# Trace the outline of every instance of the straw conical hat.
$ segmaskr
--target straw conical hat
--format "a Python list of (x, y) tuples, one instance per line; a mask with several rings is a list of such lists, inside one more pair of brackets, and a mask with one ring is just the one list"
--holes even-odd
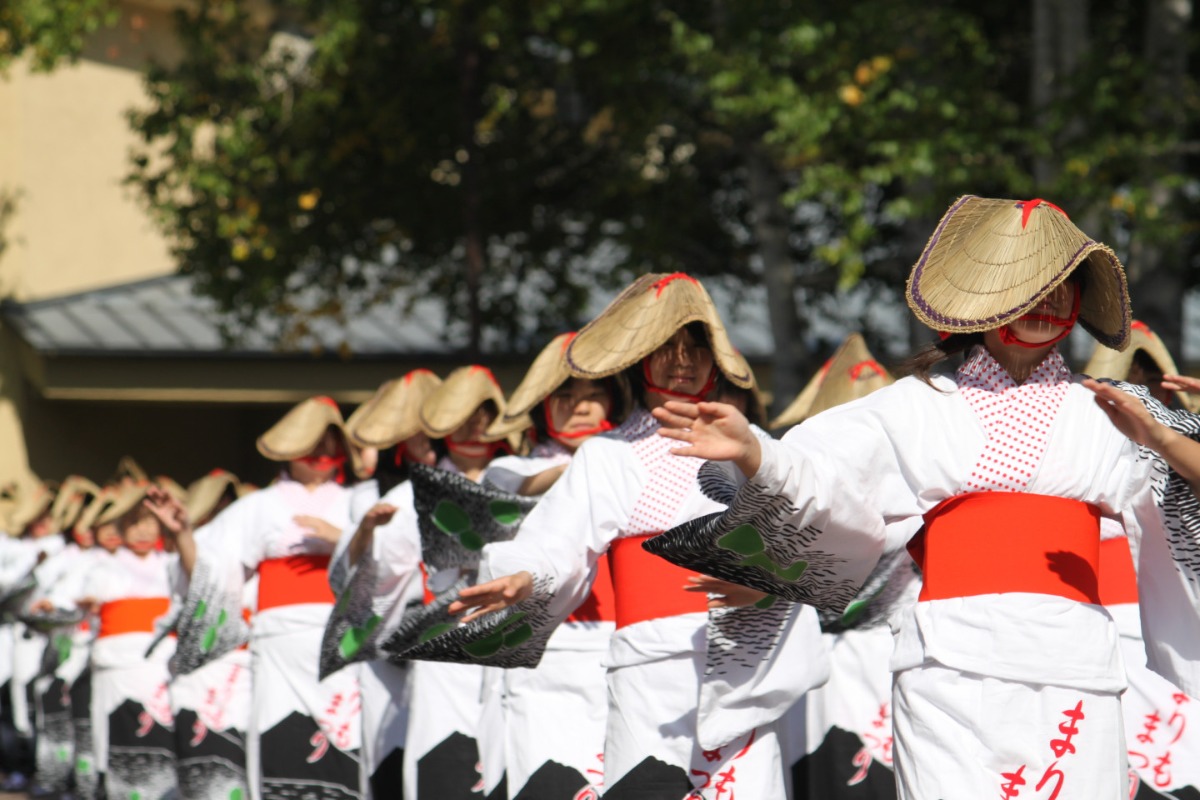
[(428, 369), (416, 369), (399, 378), (382, 384), (371, 398), (354, 412), (346, 423), (347, 432), (352, 442), (361, 447), (371, 447), (385, 449), (405, 440), (421, 431), (420, 410), (423, 402), (443, 381)]
[[(1108, 378), (1118, 380), (1127, 380), (1135, 355), (1139, 351), (1145, 352), (1164, 374), (1179, 374), (1176, 364), (1163, 342), (1145, 323), (1134, 320), (1131, 325), (1129, 346), (1124, 351), (1117, 351), (1097, 344), (1090, 359), (1083, 369), (1083, 373), (1095, 378)], [(1191, 396), (1184, 392), (1175, 392), (1176, 396), (1183, 407), (1194, 414), (1198, 404)]]
[(195, 523), (208, 517), (217, 505), (228, 489), (232, 488), (236, 494), (240, 487), (240, 482), (236, 475), (223, 469), (215, 469), (190, 484), (187, 489), (186, 509), (191, 520)]
[(125, 479), (130, 479), (134, 481), (141, 481), (148, 480), (148, 474), (138, 463), (132, 456), (126, 455), (119, 460), (115, 474), (111, 481), (115, 483)]
[[(503, 395), (498, 383), (490, 370), (480, 365), (471, 365), (454, 370), (441, 385), (429, 394), (421, 405), (419, 414), (422, 430), (431, 438), (439, 439), (444, 438), (463, 425), (483, 402), (490, 400), (495, 403), (499, 414), (503, 414), (506, 406)], [(484, 441), (497, 441), (505, 436), (493, 437), (485, 434)]]
[(671, 338), (679, 329), (692, 322), (700, 322), (705, 326), (716, 365), (733, 384), (749, 389), (753, 379), (739, 359), (709, 294), (697, 280), (683, 273), (669, 274), (650, 274), (640, 277), (616, 298), (569, 343), (566, 356), (570, 371), (575, 376), (594, 380), (612, 375), (638, 363)]
[(116, 499), (119, 489), (114, 485), (104, 486), (87, 504), (79, 517), (75, 520), (74, 527), (90, 529), (96, 526), (99, 518)]
[[(111, 500), (100, 512), (94, 523), (98, 525), (117, 521), (138, 506), (147, 495), (149, 488), (156, 483), (149, 481), (137, 481), (122, 484), (116, 487)], [(159, 487), (169, 491), (165, 487)]]
[(1078, 267), (1083, 268), (1086, 279), (1078, 320), (1100, 343), (1120, 351), (1128, 343), (1131, 314), (1125, 272), (1112, 249), (1087, 237), (1054, 205), (1042, 200), (1023, 201), (966, 196), (955, 202), (942, 218), (912, 272), (907, 285), (907, 301), (920, 321), (935, 330), (952, 333), (980, 332), (1001, 327), (1029, 312)]
[(526, 430), (533, 425), (529, 412), (543, 401), (572, 376), (568, 368), (565, 355), (567, 347), (576, 335), (573, 331), (555, 336), (533, 361), (521, 382), (508, 399), (507, 406), (488, 429), (488, 435), (500, 437)]
[(85, 477), (78, 475), (71, 475), (65, 478), (53, 503), (50, 512), (58, 530), (70, 530), (91, 498), (95, 497), (101, 491), (100, 487)]
[(171, 495), (177, 500), (182, 503), (186, 503), (188, 498), (188, 490), (169, 476), (160, 475), (155, 477), (153, 482)]
[(22, 495), (10, 518), (11, 534), (19, 537), (27, 526), (49, 511), (56, 496), (56, 484), (44, 481), (34, 487), (33, 491)]
[(894, 382), (894, 378), (873, 357), (860, 334), (852, 333), (844, 341), (796, 399), (769, 424), (772, 429), (795, 425), (808, 418), (828, 409), (865, 396)]
[(283, 462), (295, 460), (310, 454), (320, 441), (326, 430), (331, 427), (339, 432), (355, 473), (361, 475), (362, 465), (358, 449), (351, 446), (340, 410), (334, 400), (324, 396), (316, 396), (307, 399), (293, 407), (274, 425), (257, 439), (256, 446), (261, 455), (271, 460)]

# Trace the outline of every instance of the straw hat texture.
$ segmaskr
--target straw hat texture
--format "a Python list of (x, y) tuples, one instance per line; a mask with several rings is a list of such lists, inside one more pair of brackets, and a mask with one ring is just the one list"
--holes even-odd
[(51, 507), (51, 516), (55, 521), (55, 525), (61, 532), (72, 529), (88, 503), (101, 492), (101, 488), (85, 477), (78, 475), (71, 475), (64, 479)]
[(568, 346), (566, 357), (571, 373), (575, 376), (594, 380), (612, 375), (638, 363), (667, 341), (681, 328), (693, 321), (705, 325), (716, 365), (733, 384), (748, 389), (754, 384), (752, 374), (747, 371), (744, 360), (739, 359), (710, 296), (698, 281), (684, 273), (643, 275), (612, 301), (606, 309), (580, 331)]
[[(1095, 378), (1107, 378), (1126, 381), (1136, 353), (1141, 350), (1149, 356), (1164, 374), (1179, 374), (1176, 364), (1163, 342), (1145, 323), (1134, 320), (1131, 325), (1129, 346), (1124, 351), (1117, 351), (1097, 344), (1090, 359), (1082, 370), (1083, 373)], [(1200, 404), (1185, 392), (1176, 392), (1176, 397), (1184, 408), (1195, 414)]]
[[(419, 415), (422, 431), (431, 438), (438, 439), (445, 438), (464, 424), (481, 404), (489, 400), (495, 403), (499, 416), (504, 413), (506, 406), (503, 394), (498, 383), (490, 370), (480, 365), (471, 365), (454, 370), (440, 386), (427, 395), (420, 407)], [(504, 434), (493, 437), (490, 432), (483, 437), (483, 441), (492, 442), (505, 438)]]
[(521, 382), (509, 397), (505, 410), (496, 419), (488, 431), (489, 436), (503, 437), (526, 430), (534, 424), (528, 413), (572, 376), (566, 361), (566, 349), (576, 335), (573, 331), (555, 336), (533, 361)]
[(853, 333), (846, 338), (833, 355), (810, 381), (798, 397), (769, 424), (772, 429), (793, 426), (814, 415), (847, 402), (863, 397), (894, 382), (894, 378), (875, 359), (869, 351), (861, 334)]
[(75, 522), (75, 527), (90, 529), (100, 524), (98, 521), (100, 517), (116, 499), (119, 490), (114, 484), (105, 487), (89, 501), (78, 518)]
[(126, 455), (119, 460), (115, 474), (111, 481), (113, 484), (125, 479), (137, 481), (149, 480), (148, 474), (132, 456)]
[(1121, 351), (1128, 344), (1131, 314), (1126, 278), (1122, 265), (1110, 248), (1089, 238), (1072, 223), (1061, 209), (1041, 199), (1024, 201), (963, 196), (943, 216), (911, 274), (907, 286), (907, 301), (919, 320), (935, 330), (952, 333), (988, 331), (1010, 323), (1028, 312), (1079, 267), (1086, 278), (1078, 322), (1104, 345)]
[(30, 491), (21, 495), (16, 506), (12, 512), (9, 522), (10, 526), (9, 534), (19, 537), (27, 526), (49, 511), (56, 496), (57, 484), (44, 481), (38, 484)]
[(290, 410), (274, 425), (257, 439), (256, 446), (261, 455), (273, 461), (286, 462), (301, 458), (311, 453), (330, 426), (341, 434), (354, 473), (362, 477), (363, 464), (357, 448), (350, 446), (350, 442), (340, 410), (335, 401), (326, 396), (315, 396), (302, 401)]
[(185, 505), (189, 518), (194, 522), (205, 519), (210, 515), (230, 487), (237, 494), (242, 486), (237, 476), (225, 469), (215, 469), (188, 485)]
[[(95, 521), (96, 525), (116, 522), (139, 505), (146, 496), (150, 487), (155, 484), (149, 481), (137, 481), (135, 482), (128, 482), (115, 487), (111, 500), (99, 513)], [(169, 491), (164, 486), (164, 491)]]
[(352, 442), (358, 446), (385, 449), (405, 440), (421, 431), (420, 409), (425, 399), (443, 383), (440, 378), (427, 369), (418, 369), (381, 385), (370, 399), (356, 410), (347, 421), (346, 430)]

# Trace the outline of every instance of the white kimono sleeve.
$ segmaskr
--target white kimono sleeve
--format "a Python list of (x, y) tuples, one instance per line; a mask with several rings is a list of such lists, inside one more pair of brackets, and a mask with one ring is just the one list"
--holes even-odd
[(583, 444), (565, 472), (523, 521), (514, 540), (486, 545), (479, 566), (479, 583), (526, 570), (533, 576), (533, 595), (520, 603), (427, 640), (403, 654), (407, 658), (478, 663), (503, 667), (536, 667), (551, 633), (589, 595), (597, 562), (625, 524), (644, 480), (642, 469), (625, 442), (599, 436)]
[[(1200, 505), (1190, 485), (1155, 456), (1157, 475), (1152, 485), (1136, 495), (1124, 520), (1137, 560), (1139, 606), (1149, 667), (1193, 697), (1200, 698)], [(1145, 389), (1119, 383), (1121, 389), (1139, 396), (1159, 421), (1194, 440), (1200, 440), (1200, 417), (1186, 412), (1169, 410), (1149, 398)], [(1154, 457), (1147, 451), (1143, 450), (1143, 457)]]
[(243, 564), (245, 547), (255, 545), (246, 541), (255, 538), (256, 524), (261, 497), (257, 493), (241, 499), (228, 507), (195, 533), (197, 557), (190, 579), (180, 586), (182, 601), (174, 618), (174, 630), (177, 635), (177, 646), (171, 661), (172, 673), (187, 674), (248, 641), (249, 630), (242, 614), (246, 569)]
[(420, 577), (421, 549), (411, 482), (405, 481), (389, 491), (379, 502), (394, 505), (398, 509), (388, 523), (377, 527), (373, 533), (371, 546), (355, 564), (349, 564), (348, 548), (357, 528), (344, 531), (335, 551), (330, 570), (330, 582), (338, 598), (327, 624), (322, 643), (320, 675), (321, 679), (352, 663), (383, 658), (378, 644), (394, 632), (410, 604), (419, 601), (421, 592)]
[[(683, 567), (839, 614), (853, 602), (878, 562), (888, 542), (887, 523), (904, 521), (920, 513), (915, 491), (908, 485), (915, 477), (906, 469), (893, 437), (906, 426), (905, 415), (896, 407), (899, 393), (882, 390), (864, 399), (827, 411), (792, 429), (781, 441), (763, 442), (760, 470), (738, 490), (727, 510), (677, 527), (647, 542), (645, 548)], [(912, 424), (919, 425), (927, 415), (913, 414)]]

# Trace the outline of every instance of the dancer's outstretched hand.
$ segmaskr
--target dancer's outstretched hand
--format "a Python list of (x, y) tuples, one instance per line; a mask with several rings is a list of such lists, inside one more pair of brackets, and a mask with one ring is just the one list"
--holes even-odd
[(516, 604), (532, 595), (533, 585), (532, 575), (528, 572), (523, 571), (461, 590), (459, 598), (447, 607), (448, 614), (457, 615), (466, 611), (472, 611), (461, 619), (463, 623), (468, 623), (486, 614), (503, 609)]
[(751, 430), (747, 419), (732, 405), (712, 402), (692, 403), (668, 401), (665, 405), (652, 411), (653, 416), (663, 424), (658, 434), (684, 443), (688, 446), (672, 448), (672, 454), (701, 458), (708, 460), (733, 462), (749, 478), (757, 472), (761, 462), (761, 444)]
[(696, 575), (687, 577), (687, 582), (683, 588), (689, 592), (703, 592), (709, 595), (708, 604), (709, 609), (732, 607), (744, 607), (757, 603), (767, 597), (766, 593), (734, 583), (705, 575)]
[(1162, 383), (1163, 387), (1173, 391), (1183, 391), (1192, 394), (1200, 394), (1200, 379), (1192, 377), (1175, 374), (1167, 374), (1163, 376)]

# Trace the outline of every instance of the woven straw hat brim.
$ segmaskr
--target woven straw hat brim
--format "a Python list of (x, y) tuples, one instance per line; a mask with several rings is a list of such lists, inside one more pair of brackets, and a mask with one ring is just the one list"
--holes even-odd
[(12, 529), (10, 533), (15, 536), (21, 535), (25, 528), (44, 514), (49, 512), (57, 494), (50, 484), (42, 483), (37, 486), (30, 495), (20, 502), (13, 512), (10, 520)]
[(100, 516), (115, 499), (116, 493), (114, 487), (106, 487), (87, 504), (75, 523), (75, 527), (89, 529), (95, 527)]
[(443, 381), (426, 368), (409, 372), (400, 378), (384, 383), (369, 400), (357, 409), (346, 423), (346, 430), (351, 440), (358, 446), (386, 449), (411, 437), (421, 431), (420, 410), (424, 401)]
[(71, 475), (64, 479), (51, 507), (51, 515), (60, 531), (68, 529), (81, 512), (89, 497), (99, 493), (101, 488), (85, 477), (78, 475)]
[(533, 361), (521, 382), (508, 398), (504, 413), (499, 416), (487, 433), (503, 435), (529, 427), (532, 423), (528, 415), (531, 410), (541, 403), (572, 376), (566, 362), (566, 348), (575, 337), (575, 333), (565, 333), (554, 337)]
[(208, 517), (229, 488), (233, 488), (235, 493), (239, 487), (240, 482), (234, 474), (221, 470), (202, 477), (191, 483), (187, 490), (187, 497), (186, 508), (190, 519), (194, 522)]
[(112, 522), (116, 522), (136, 507), (146, 496), (150, 483), (146, 482), (128, 483), (119, 489), (108, 506), (98, 516), (95, 524), (100, 525)]
[(291, 409), (273, 426), (256, 440), (256, 446), (260, 454), (272, 461), (287, 462), (309, 455), (316, 446), (328, 428), (334, 428), (341, 436), (351, 465), (355, 474), (362, 476), (363, 465), (359, 450), (352, 446), (339, 409), (334, 403), (326, 398), (307, 398)]
[(796, 400), (771, 423), (772, 429), (794, 425), (821, 412), (868, 395), (894, 382), (894, 377), (882, 367), (869, 351), (862, 336), (856, 332), (849, 335), (827, 363)]
[[(481, 404), (489, 400), (495, 403), (499, 416), (504, 413), (506, 406), (503, 394), (490, 370), (477, 364), (454, 370), (443, 383), (427, 396), (421, 406), (419, 415), (422, 429), (429, 438), (440, 439), (448, 436), (464, 424)], [(492, 437), (489, 432), (483, 441), (497, 441), (505, 436)]]
[(773, 430), (797, 424), (809, 416), (809, 411), (832, 362), (832, 356), (811, 378), (799, 395), (778, 415), (769, 424), (769, 428)]
[(906, 294), (908, 303), (920, 321), (936, 330), (954, 333), (980, 332), (998, 328), (1026, 314), (1078, 268), (1086, 273), (1086, 287), (1081, 304), (1079, 321), (1099, 342), (1119, 351), (1128, 343), (1131, 315), (1129, 296), (1124, 268), (1110, 248), (1085, 236), (1062, 212), (1046, 202), (1026, 210), (1025, 201), (965, 196), (954, 203), (942, 218), (908, 279)]
[[(1136, 353), (1140, 350), (1146, 353), (1164, 374), (1179, 374), (1177, 366), (1162, 340), (1150, 330), (1138, 323), (1133, 323), (1129, 345), (1124, 351), (1117, 351), (1099, 344), (1095, 348), (1091, 357), (1082, 370), (1083, 374), (1096, 378), (1106, 378), (1123, 381), (1127, 379)], [(1182, 406), (1189, 411), (1195, 413), (1200, 404), (1185, 392), (1174, 392)]]
[(118, 481), (123, 478), (130, 478), (136, 481), (141, 481), (148, 480), (148, 475), (145, 471), (132, 456), (126, 455), (119, 460), (114, 481)]
[(669, 340), (679, 329), (693, 322), (702, 323), (706, 328), (716, 367), (734, 384), (743, 388), (752, 388), (753, 378), (739, 358), (709, 294), (698, 281), (681, 273), (671, 275), (651, 274), (642, 276), (615, 298), (606, 309), (580, 331), (568, 346), (566, 357), (571, 375), (595, 380), (616, 374), (640, 362)]

